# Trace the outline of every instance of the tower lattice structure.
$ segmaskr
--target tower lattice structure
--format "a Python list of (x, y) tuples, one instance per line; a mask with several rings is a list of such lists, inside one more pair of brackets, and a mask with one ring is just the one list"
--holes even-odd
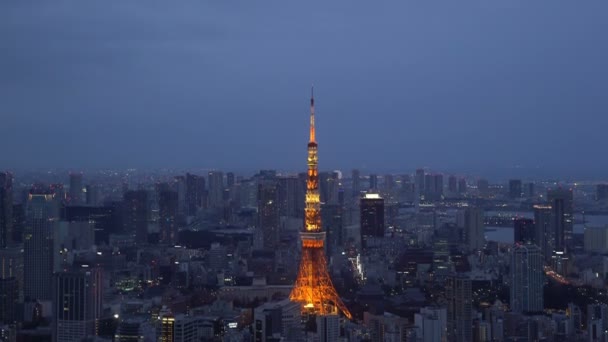
[(323, 315), (341, 311), (348, 319), (353, 318), (335, 290), (327, 269), (327, 262), (324, 249), (326, 237), (326, 233), (322, 230), (320, 208), (320, 196), (319, 192), (317, 144), (315, 134), (314, 97), (311, 93), (310, 110), (310, 139), (308, 145), (308, 161), (307, 188), (305, 200), (305, 212), (304, 229), (300, 234), (302, 242), (302, 254), (296, 283), (290, 295), (290, 300), (302, 303), (304, 313)]

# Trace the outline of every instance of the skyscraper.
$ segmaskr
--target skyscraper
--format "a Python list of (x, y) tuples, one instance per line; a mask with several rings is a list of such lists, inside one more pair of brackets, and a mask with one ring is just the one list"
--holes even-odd
[(54, 195), (44, 190), (32, 190), (28, 196), (26, 226), (24, 236), (24, 295), (26, 299), (48, 301), (52, 300), (52, 294), (50, 285), (53, 271), (53, 237), (58, 218), (58, 204), (54, 197)]
[(360, 179), (360, 173), (358, 169), (353, 169), (352, 172), (352, 185), (353, 197), (358, 197), (360, 190), (361, 192)]
[(369, 190), (376, 191), (378, 188), (378, 178), (376, 174), (370, 174), (369, 177)]
[(360, 201), (360, 222), (361, 240), (362, 248), (366, 248), (370, 247), (368, 240), (379, 237), (384, 237), (384, 199), (377, 194), (365, 194)]
[(415, 190), (418, 196), (422, 196), (424, 194), (425, 188), (425, 173), (424, 169), (417, 169), (415, 172)]
[(233, 187), (235, 184), (235, 174), (232, 172), (228, 172), (226, 175), (226, 186), (229, 188)]
[(13, 199), (12, 176), (9, 172), (0, 172), (0, 248), (4, 248), (12, 244), (13, 231)]
[(533, 219), (521, 218), (517, 218), (513, 221), (514, 223), (514, 243), (535, 243), (536, 238), (535, 225)]
[(553, 243), (549, 244), (551, 239), (552, 233), (551, 231), (552, 227), (552, 207), (545, 205), (534, 205), (534, 211), (535, 237), (533, 243), (539, 247), (544, 256), (545, 260), (550, 260), (552, 253), (552, 244)]
[(185, 195), (186, 209), (186, 216), (196, 216), (197, 210), (201, 207), (204, 188), (204, 177), (187, 173), (186, 176), (186, 191)]
[(95, 335), (97, 319), (101, 318), (103, 293), (102, 270), (95, 268), (84, 268), (80, 269), (75, 269), (65, 272), (59, 272), (54, 275), (53, 297), (54, 325), (54, 332), (55, 340), (60, 341), (81, 341), (86, 337)]
[(485, 245), (484, 217), (483, 212), (481, 209), (473, 207), (468, 207), (459, 212), (457, 218), (457, 226), (463, 229), (464, 241), (469, 251), (473, 251), (483, 249)]
[(450, 194), (456, 194), (458, 191), (458, 181), (456, 176), (452, 175), (448, 177), (448, 190)]
[(446, 291), (446, 295), (448, 303), (448, 315), (447, 319), (448, 337), (448, 341), (461, 342), (468, 342), (473, 341), (472, 336), (472, 283), (470, 278), (465, 275), (459, 274), (454, 274), (448, 277)]
[[(558, 189), (549, 189), (547, 192), (547, 199), (549, 204), (553, 207), (554, 215), (562, 215), (563, 219), (554, 216), (554, 231), (556, 232), (563, 230), (563, 243), (562, 249), (570, 247), (572, 238), (573, 228), (573, 216), (574, 212), (573, 193), (572, 189), (556, 188)], [(560, 247), (560, 235), (555, 238), (556, 242), (556, 248)], [(563, 203), (557, 203), (560, 199)]]
[(321, 214), (323, 230), (326, 232), (326, 241), (327, 251), (331, 253), (337, 250), (337, 247), (343, 245), (343, 209), (341, 205), (337, 204), (323, 204), (321, 207)]
[(511, 309), (515, 312), (540, 312), (544, 310), (543, 297), (544, 274), (543, 267), (543, 257), (540, 248), (531, 244), (516, 244), (512, 250), (510, 273), (511, 278), (510, 295), (510, 303)]
[(278, 246), (280, 234), (279, 200), (276, 182), (272, 181), (261, 181), (258, 185), (258, 229), (262, 230), (264, 249), (273, 250)]
[(147, 243), (148, 235), (148, 213), (147, 192), (144, 190), (129, 190), (124, 195), (125, 225), (126, 231), (134, 236), (136, 241), (139, 243)]
[(424, 193), (425, 197), (425, 200), (434, 201), (441, 200), (443, 193), (443, 175), (439, 174), (426, 174), (424, 183), (425, 189)]
[(467, 192), (467, 183), (465, 178), (460, 178), (458, 181), (458, 192), (459, 194), (463, 194)]
[(208, 173), (208, 203), (210, 208), (218, 209), (223, 207), (223, 198), (224, 186), (223, 173), (219, 171), (212, 171)]
[(297, 176), (283, 176), (278, 178), (278, 188), (279, 206), (280, 216), (297, 217), (299, 216), (298, 213), (300, 209), (303, 209), (299, 203), (301, 199), (299, 195), (301, 194), (299, 180)]
[(335, 313), (339, 310), (348, 318), (352, 317), (334, 288), (327, 267), (327, 261), (325, 255), (325, 232), (323, 232), (321, 222), (317, 151), (318, 147), (316, 140), (314, 108), (314, 99), (311, 95), (310, 118), (310, 126), (307, 162), (308, 166), (305, 216), (304, 229), (300, 234), (302, 245), (302, 254), (296, 282), (290, 296), (290, 300), (301, 303), (303, 312), (307, 315), (323, 315)]
[(80, 205), (84, 203), (83, 198), (83, 173), (70, 173), (70, 177), (69, 202), (70, 205)]
[(514, 199), (521, 198), (522, 196), (522, 181), (518, 179), (513, 179), (509, 180), (509, 198)]
[(178, 196), (177, 192), (167, 189), (165, 190), (161, 190), (159, 194), (159, 217), (160, 239), (161, 243), (174, 244), (177, 240), (177, 226)]

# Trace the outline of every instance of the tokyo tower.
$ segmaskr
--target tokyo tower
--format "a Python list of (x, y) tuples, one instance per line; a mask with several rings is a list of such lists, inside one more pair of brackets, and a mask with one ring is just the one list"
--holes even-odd
[(302, 254), (296, 283), (290, 295), (290, 300), (302, 303), (302, 309), (304, 314), (322, 315), (335, 313), (339, 310), (349, 319), (353, 318), (337, 293), (329, 276), (324, 248), (326, 237), (326, 233), (322, 231), (320, 209), (320, 196), (319, 191), (317, 145), (315, 133), (314, 96), (311, 92), (310, 109), (310, 139), (308, 145), (308, 160), (307, 189), (305, 199), (305, 216), (304, 229), (300, 234), (302, 242)]

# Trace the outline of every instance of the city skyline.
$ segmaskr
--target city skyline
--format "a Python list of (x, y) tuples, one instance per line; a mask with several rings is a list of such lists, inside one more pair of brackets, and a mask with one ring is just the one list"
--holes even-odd
[[(8, 75), (0, 82), (3, 123), (0, 133), (0, 144), (12, 148), (0, 161), (4, 168), (157, 168), (170, 167), (251, 170), (265, 168), (303, 170), (298, 142), (305, 138), (306, 103), (301, 97), (314, 82), (317, 89), (319, 123), (326, 127), (318, 139), (328, 146), (321, 163), (328, 169), (386, 171), (412, 170), (418, 167), (506, 178), (519, 171), (544, 177), (599, 178), (608, 165), (600, 159), (606, 106), (602, 99), (602, 82), (608, 70), (603, 62), (608, 52), (599, 42), (607, 25), (600, 15), (608, 5), (600, 3), (581, 5), (514, 2), (509, 4), (396, 4), (392, 6), (280, 4), (263, 9), (243, 2), (239, 5), (186, 3), (182, 8), (158, 3), (146, 7), (140, 2), (111, 6), (65, 1), (47, 5), (2, 3), (0, 36), (7, 42), (0, 68)], [(270, 156), (242, 152), (248, 149), (274, 151)]]

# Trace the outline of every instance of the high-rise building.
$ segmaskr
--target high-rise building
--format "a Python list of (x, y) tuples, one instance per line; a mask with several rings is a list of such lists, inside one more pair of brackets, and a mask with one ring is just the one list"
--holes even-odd
[(360, 179), (360, 171), (357, 169), (353, 169), (352, 172), (352, 185), (353, 197), (358, 197), (361, 190)]
[(362, 248), (366, 248), (370, 247), (368, 241), (373, 238), (384, 237), (384, 199), (377, 194), (368, 194), (361, 198), (360, 203), (360, 220), (361, 240)]
[(446, 291), (446, 295), (448, 303), (447, 322), (447, 329), (448, 341), (463, 342), (468, 342), (473, 341), (472, 336), (472, 327), (473, 323), (472, 316), (472, 283), (470, 278), (465, 275), (459, 274), (454, 274), (448, 277)]
[(278, 246), (280, 235), (279, 198), (279, 194), (276, 183), (273, 181), (261, 181), (258, 185), (258, 229), (262, 230), (264, 249), (273, 250)]
[(210, 208), (218, 209), (223, 207), (224, 203), (223, 199), (224, 187), (224, 180), (223, 173), (219, 171), (212, 171), (208, 173), (208, 204)]
[(235, 184), (235, 174), (232, 172), (228, 172), (226, 175), (226, 185), (228, 188), (232, 188)]
[(394, 190), (395, 184), (394, 178), (392, 174), (387, 174), (382, 178), (384, 178), (383, 189), (385, 192), (389, 193)]
[(536, 237), (535, 224), (532, 219), (522, 218), (517, 218), (513, 221), (514, 223), (514, 243), (535, 243)]
[(422, 196), (424, 194), (425, 188), (425, 173), (424, 169), (417, 169), (415, 172), (415, 189), (418, 196)]
[(456, 194), (458, 191), (458, 181), (456, 176), (452, 175), (450, 175), (448, 179), (448, 190), (450, 194)]
[(369, 190), (375, 191), (378, 190), (378, 178), (377, 174), (370, 174), (369, 177)]
[(307, 162), (308, 166), (307, 181), (307, 193), (306, 191), (304, 229), (300, 234), (302, 245), (302, 251), (299, 269), (295, 284), (290, 295), (290, 300), (301, 303), (303, 312), (308, 316), (324, 315), (341, 311), (349, 320), (352, 316), (337, 293), (329, 275), (325, 253), (325, 233), (322, 228), (321, 222), (318, 168), (318, 161), (314, 109), (314, 99), (311, 95), (311, 106), (310, 125)]
[(159, 217), (160, 239), (161, 243), (174, 244), (177, 240), (177, 226), (178, 202), (178, 193), (174, 191), (168, 190), (162, 190), (159, 194)]
[(147, 243), (148, 239), (148, 201), (147, 203), (148, 193), (144, 190), (129, 190), (124, 195), (125, 228), (128, 233), (133, 235), (138, 243)]
[(510, 274), (511, 278), (510, 285), (510, 301), (511, 310), (515, 312), (542, 312), (544, 308), (543, 299), (544, 274), (543, 265), (543, 256), (540, 249), (536, 245), (528, 244), (514, 245), (511, 257), (511, 261)]
[(26, 299), (48, 301), (52, 300), (52, 294), (50, 285), (52, 276), (54, 262), (53, 257), (53, 237), (58, 218), (58, 204), (53, 195), (47, 191), (32, 190), (28, 196), (27, 211), (27, 222), (24, 237), (24, 295)]
[(549, 189), (547, 192), (547, 198), (548, 202), (553, 208), (554, 221), (553, 226), (553, 231), (556, 236), (554, 238), (554, 247), (556, 250), (563, 251), (571, 245), (573, 229), (573, 217), (574, 213), (573, 198), (573, 193), (572, 189), (556, 188), (558, 189)]
[(443, 175), (439, 174), (426, 174), (424, 183), (425, 189), (424, 193), (425, 197), (425, 200), (432, 201), (442, 200), (441, 199), (443, 195)]
[(531, 182), (526, 184), (526, 195), (528, 198), (532, 198), (535, 197), (536, 193), (535, 187), (535, 183)]
[(97, 323), (101, 316), (103, 306), (102, 305), (103, 294), (102, 271), (96, 268), (84, 268), (80, 269), (75, 269), (65, 272), (59, 272), (54, 275), (53, 297), (54, 325), (54, 330), (55, 340), (60, 341), (81, 341), (86, 337), (95, 336)]
[(460, 178), (458, 181), (458, 192), (459, 194), (463, 194), (467, 192), (467, 183), (465, 178)]
[(519, 179), (513, 179), (509, 180), (509, 198), (514, 199), (521, 198), (522, 196), (522, 181)]
[(608, 200), (608, 184), (597, 184), (596, 187), (596, 200), (599, 201), (604, 201)]
[(326, 233), (327, 251), (331, 253), (337, 250), (338, 246), (343, 246), (343, 207), (338, 204), (323, 204), (321, 207), (321, 218), (323, 229)]
[(84, 195), (83, 188), (84, 188), (83, 183), (83, 173), (70, 173), (70, 183), (69, 196), (68, 200), (70, 205), (81, 205), (84, 203), (83, 196)]
[(283, 176), (278, 178), (278, 184), (279, 212), (280, 216), (297, 217), (300, 209), (303, 209), (299, 202), (303, 198), (300, 188), (299, 180), (297, 176)]
[(552, 253), (552, 245), (548, 245), (550, 241), (552, 234), (552, 207), (545, 205), (534, 205), (534, 211), (535, 237), (533, 243), (538, 246), (541, 250), (544, 256), (545, 260), (550, 260)]
[(13, 199), (12, 176), (9, 172), (0, 172), (0, 248), (4, 248), (12, 244), (13, 240)]
[(186, 176), (185, 203), (186, 207), (186, 216), (195, 216), (199, 208), (201, 207), (204, 188), (204, 177), (187, 173)]
[(468, 207), (463, 210), (459, 211), (457, 218), (457, 226), (463, 229), (464, 241), (469, 251), (474, 251), (479, 250), (484, 248), (485, 244), (484, 216), (483, 212), (480, 208)]
[(477, 186), (479, 195), (483, 197), (488, 196), (489, 194), (489, 184), (488, 180), (484, 179), (479, 179), (477, 182)]

